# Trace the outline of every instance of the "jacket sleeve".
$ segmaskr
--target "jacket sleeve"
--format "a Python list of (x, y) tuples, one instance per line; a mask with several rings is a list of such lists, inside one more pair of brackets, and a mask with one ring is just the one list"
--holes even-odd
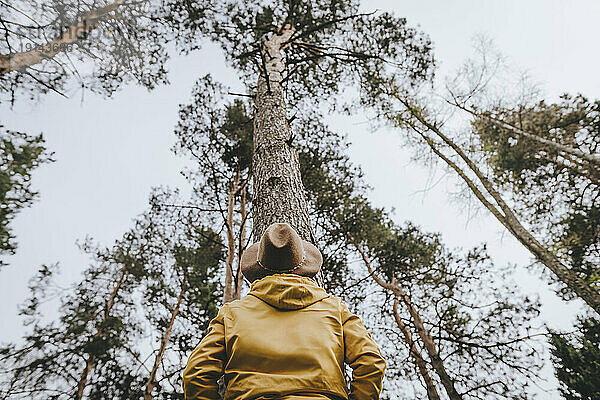
[(226, 360), (225, 340), (224, 317), (224, 306), (215, 318), (210, 322), (207, 335), (201, 340), (199, 345), (195, 348), (190, 356), (183, 374), (183, 387), (186, 400), (216, 400), (220, 398), (218, 392), (218, 379), (224, 374), (224, 367)]
[(342, 316), (344, 340), (345, 358), (345, 362), (353, 369), (350, 387), (349, 400), (375, 400), (379, 398), (379, 394), (381, 390), (383, 377), (385, 369), (385, 361), (382, 356), (379, 349), (358, 317), (349, 311), (346, 305), (342, 304)]

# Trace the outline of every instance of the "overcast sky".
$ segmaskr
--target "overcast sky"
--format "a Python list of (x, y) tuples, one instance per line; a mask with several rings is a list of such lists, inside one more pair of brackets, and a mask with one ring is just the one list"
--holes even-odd
[[(24, 330), (15, 308), (27, 295), (27, 281), (40, 264), (60, 262), (62, 270), (61, 282), (75, 281), (89, 261), (75, 246), (75, 241), (89, 235), (107, 245), (131, 226), (131, 220), (145, 209), (151, 186), (186, 187), (179, 173), (185, 161), (175, 157), (169, 150), (174, 142), (173, 128), (176, 122), (178, 104), (188, 102), (191, 86), (198, 77), (210, 72), (218, 80), (239, 89), (239, 84), (216, 47), (208, 46), (192, 56), (174, 58), (169, 65), (171, 84), (151, 92), (135, 87), (126, 87), (110, 101), (86, 92), (83, 101), (79, 93), (68, 99), (49, 94), (38, 104), (21, 103), (12, 111), (0, 108), (0, 119), (7, 128), (35, 134), (42, 132), (57, 161), (36, 171), (32, 186), (41, 193), (40, 201), (20, 213), (13, 225), (19, 244), (17, 254), (7, 259), (9, 266), (0, 271), (0, 311), (4, 325), (0, 333), (0, 342), (17, 339)], [(562, 92), (581, 93), (593, 99), (600, 98), (600, 53), (597, 48), (600, 35), (600, 2), (543, 0), (463, 1), (391, 1), (365, 1), (365, 9), (393, 10), (428, 33), (433, 41), (440, 76), (451, 73), (470, 54), (473, 35), (483, 34), (492, 39), (513, 65), (526, 71), (543, 87), (546, 99), (555, 100)], [(447, 246), (468, 248), (486, 241), (497, 265), (527, 265), (532, 257), (486, 213), (472, 219), (463, 205), (449, 201), (448, 193), (455, 190), (455, 179), (450, 176), (425, 193), (427, 182), (435, 182), (439, 175), (410, 162), (410, 149), (402, 148), (398, 133), (386, 130), (371, 133), (362, 115), (350, 117), (331, 116), (332, 128), (350, 135), (352, 160), (361, 165), (373, 190), (371, 197), (377, 205), (395, 208), (395, 219), (399, 222), (409, 220), (429, 231), (441, 232)], [(543, 320), (555, 328), (569, 329), (579, 308), (577, 302), (566, 305), (556, 298), (544, 280), (519, 268), (519, 276), (524, 292), (541, 294), (543, 302)], [(545, 372), (549, 380), (543, 387), (551, 390), (556, 385), (549, 367)], [(553, 391), (542, 397), (558, 399), (558, 394)]]

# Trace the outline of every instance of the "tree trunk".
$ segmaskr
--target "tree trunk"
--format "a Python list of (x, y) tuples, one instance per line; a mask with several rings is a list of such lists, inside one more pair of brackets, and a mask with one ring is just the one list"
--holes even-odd
[(395, 284), (392, 290), (401, 300), (407, 308), (413, 320), (418, 334), (421, 339), (426, 350), (430, 358), (432, 366), (440, 378), (442, 384), (451, 400), (462, 400), (462, 396), (458, 392), (455, 387), (453, 379), (449, 375), (440, 356), (433, 339), (425, 327), (420, 315), (413, 305), (409, 297), (404, 292), (399, 285)]
[(84, 16), (76, 25), (66, 27), (66, 31), (59, 37), (33, 49), (28, 51), (13, 53), (4, 55), (0, 55), (0, 76), (13, 71), (22, 71), (47, 59), (51, 59), (59, 53), (63, 52), (67, 46), (75, 43), (79, 40), (86, 34), (95, 29), (99, 22), (108, 17), (110, 13), (116, 10), (125, 3), (125, 0), (115, 0), (114, 2), (91, 11)]
[(253, 238), (258, 241), (270, 223), (285, 222), (291, 225), (303, 239), (314, 242), (309, 219), (305, 192), (301, 179), (298, 156), (296, 150), (292, 146), (292, 132), (287, 118), (283, 87), (281, 82), (285, 64), (282, 51), (289, 39), (295, 31), (290, 25), (285, 25), (281, 31), (263, 42), (261, 51), (263, 59), (263, 67), (258, 79), (255, 101), (253, 172)]
[(429, 374), (426, 363), (416, 346), (409, 329), (401, 319), (398, 310), (398, 298), (394, 298), (393, 310), (394, 318), (398, 327), (402, 333), (405, 341), (409, 347), (409, 353), (414, 360), (420, 375), (423, 379), (427, 394), (429, 400), (440, 400), (440, 398), (433, 380)]
[(223, 299), (223, 303), (225, 304), (235, 299), (234, 290), (235, 292), (234, 283), (234, 279), (233, 267), (235, 256), (235, 245), (234, 224), (233, 217), (235, 205), (235, 199), (239, 184), (240, 177), (238, 172), (235, 178), (231, 184), (228, 199), (228, 203), (227, 214), (225, 223), (227, 234), (227, 242), (228, 246), (227, 251), (227, 255), (225, 269), (226, 276)]
[[(291, 225), (304, 240), (315, 243), (310, 223), (304, 187), (301, 178), (298, 154), (292, 143), (292, 134), (287, 115), (284, 92), (281, 83), (283, 73), (286, 67), (282, 51), (296, 30), (287, 23), (281, 30), (262, 43), (261, 50), (263, 65), (258, 78), (255, 100), (255, 109), (253, 147), (253, 238), (257, 242), (271, 223), (285, 222)], [(323, 277), (321, 272), (315, 277), (318, 283), (323, 285)]]
[[(90, 355), (86, 361), (86, 364), (77, 384), (77, 390), (75, 394), (75, 399), (80, 400), (83, 398), (83, 393), (87, 384), (88, 377), (91, 370), (94, 366), (96, 359), (94, 355)], [(103, 318), (102, 323), (107, 320), (114, 305), (115, 299), (120, 288), (127, 274), (127, 267), (125, 264), (120, 272), (120, 275), (110, 295)], [(97, 333), (93, 336), (100, 337), (104, 334), (100, 328)]]
[(381, 279), (374, 271), (366, 254), (358, 244), (350, 237), (351, 242), (360, 254), (369, 273), (373, 278), (381, 287), (390, 291), (405, 304), (412, 318), (419, 336), (428, 354), (434, 369), (438, 375), (443, 386), (450, 400), (462, 400), (462, 397), (455, 388), (454, 381), (447, 372), (443, 362), (436, 347), (433, 339), (425, 327), (423, 321), (418, 312), (413, 305), (409, 297), (396, 282), (388, 283)]
[(414, 107), (409, 104), (406, 100), (400, 99), (410, 112), (412, 116), (428, 130), (434, 133), (458, 155), (475, 175), (487, 192), (496, 203), (498, 207), (489, 202), (481, 191), (459, 166), (443, 154), (437, 147), (434, 142), (417, 127), (409, 121), (408, 124), (426, 141), (430, 148), (452, 168), (456, 171), (486, 208), (498, 219), (517, 240), (521, 243), (543, 264), (556, 275), (559, 280), (600, 315), (600, 293), (587, 283), (574, 272), (561, 262), (557, 256), (543, 245), (522, 225), (517, 217), (490, 181), (460, 147), (449, 138), (435, 125), (430, 122)]
[(91, 370), (95, 363), (95, 355), (90, 355), (86, 361), (86, 364), (78, 382), (77, 389), (75, 396), (76, 400), (81, 400), (83, 397), (83, 392), (87, 384), (87, 379)]
[(241, 188), (240, 203), (240, 230), (238, 246), (238, 255), (236, 277), (234, 296), (234, 299), (240, 299), (243, 285), (244, 278), (240, 268), (241, 262), (241, 257), (245, 249), (246, 243), (246, 225), (247, 219), (246, 198), (247, 188), (246, 190), (247, 180)]
[(180, 291), (176, 305), (172, 311), (170, 320), (161, 340), (160, 348), (155, 358), (153, 367), (148, 378), (144, 394), (144, 400), (151, 400), (153, 390), (156, 384), (156, 376), (160, 363), (163, 359), (166, 348), (170, 338), (171, 331), (179, 312), (186, 289), (186, 278), (184, 278), (182, 282)]

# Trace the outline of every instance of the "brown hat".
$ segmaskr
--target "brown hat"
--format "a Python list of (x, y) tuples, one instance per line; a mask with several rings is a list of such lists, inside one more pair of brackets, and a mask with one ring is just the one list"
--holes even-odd
[(302, 276), (313, 277), (319, 272), (323, 261), (320, 251), (311, 243), (302, 239), (292, 227), (286, 223), (274, 223), (266, 229), (260, 241), (249, 246), (242, 254), (240, 266), (242, 273), (250, 282), (275, 273), (291, 273)]

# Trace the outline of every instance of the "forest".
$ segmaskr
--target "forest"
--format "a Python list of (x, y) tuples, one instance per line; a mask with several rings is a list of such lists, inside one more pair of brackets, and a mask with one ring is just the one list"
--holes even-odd
[[(240, 270), (241, 255), (272, 222), (287, 222), (323, 253), (324, 263), (316, 282), (346, 303), (371, 332), (387, 362), (381, 399), (473, 400), (528, 399), (600, 400), (600, 100), (588, 97), (588, 87), (562, 88), (560, 97), (546, 96), (536, 77), (516, 70), (490, 37), (476, 35), (455, 71), (448, 71), (429, 32), (403, 13), (401, 4), (389, 8), (355, 0), (49, 0), (0, 0), (0, 280), (4, 282), (2, 300), (12, 308), (0, 339), (0, 399), (184, 399), (181, 376), (187, 360), (222, 305), (242, 298), (250, 288)], [(407, 159), (394, 159), (390, 169), (384, 153), (367, 155), (376, 170), (355, 157), (358, 142), (400, 147)], [(431, 229), (426, 214), (436, 215), (434, 204), (445, 204), (455, 226)], [(380, 199), (386, 192), (422, 210), (413, 216)], [(49, 198), (63, 199), (52, 188), (70, 199), (41, 210), (24, 229), (19, 223)], [(425, 179), (414, 177), (422, 194), (409, 193), (403, 176), (417, 167)], [(67, 160), (73, 161), (60, 179), (44, 185), (38, 182)], [(86, 137), (87, 127), (96, 125), (107, 136)], [(99, 163), (97, 176), (82, 175), (90, 163)], [(421, 198), (436, 199), (426, 210)], [(159, 102), (123, 100), (152, 97)], [(72, 228), (66, 241), (62, 225)], [(58, 132), (51, 141), (45, 130)]]

